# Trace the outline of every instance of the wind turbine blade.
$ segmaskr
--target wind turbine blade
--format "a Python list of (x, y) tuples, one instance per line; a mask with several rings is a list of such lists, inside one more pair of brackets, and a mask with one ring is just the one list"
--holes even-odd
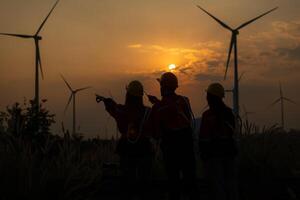
[(272, 12), (277, 9), (279, 8), (277, 7), (276, 7), (272, 9), (254, 18), (246, 22), (239, 26), (236, 30), (238, 30), (246, 26), (262, 17), (270, 13), (271, 12)]
[(87, 86), (89, 87), (86, 87), (75, 90), (75, 92), (77, 92), (91, 88), (91, 86)]
[(234, 45), (234, 34), (232, 34), (230, 45), (229, 50), (228, 56), (227, 60), (225, 73), (224, 77), (224, 81), (226, 78), (228, 69), (230, 61), (232, 49)]
[(39, 44), (37, 40), (36, 43), (37, 53), (36, 51), (37, 55), (37, 59), (39, 66), (42, 78), (43, 79), (44, 79), (44, 75), (42, 65), (40, 51)]
[(67, 82), (63, 76), (62, 74), (61, 76), (62, 78), (69, 89), (73, 92), (72, 88), (71, 87), (68, 82)]
[(238, 80), (239, 81), (242, 79), (245, 73), (246, 72), (242, 72)]
[(69, 98), (68, 102), (64, 110), (64, 114), (65, 114), (70, 103), (73, 97), (73, 93), (72, 92)]
[(27, 38), (32, 38), (34, 37), (30, 35), (20, 34), (16, 34), (4, 33), (0, 33), (0, 35), (10, 36), (14, 37)]
[(270, 104), (269, 108), (270, 107), (274, 105), (280, 101), (282, 99), (280, 98), (276, 100), (271, 104)]
[(282, 86), (280, 80), (279, 83), (280, 95), (281, 99), (283, 97)]
[(55, 8), (59, 1), (60, 0), (57, 0), (53, 7), (52, 8), (49, 13), (44, 20), (38, 29), (35, 35), (38, 35), (41, 30), (48, 19), (51, 14)]
[(285, 97), (283, 97), (283, 99), (291, 103), (296, 104), (296, 102), (292, 101), (292, 100)]
[(229, 30), (232, 31), (233, 29), (219, 19), (214, 16), (200, 6), (198, 5), (196, 6), (199, 8), (211, 17), (220, 24), (220, 25)]

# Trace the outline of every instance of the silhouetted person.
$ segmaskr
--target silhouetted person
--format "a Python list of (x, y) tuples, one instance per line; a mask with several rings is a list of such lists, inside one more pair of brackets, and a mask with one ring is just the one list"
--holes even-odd
[(142, 84), (138, 81), (131, 81), (127, 88), (125, 105), (118, 104), (110, 98), (103, 98), (106, 110), (116, 121), (121, 137), (118, 142), (117, 151), (120, 157), (120, 164), (122, 175), (122, 184), (121, 186), (124, 193), (122, 195), (122, 199), (131, 199), (135, 194), (139, 194), (142, 199), (146, 196), (146, 191), (149, 190), (148, 186), (151, 173), (152, 161), (152, 155), (153, 151), (151, 143), (147, 126), (150, 111), (149, 107), (144, 106), (143, 101), (143, 95), (144, 93)]
[(184, 187), (190, 198), (194, 196), (196, 191), (195, 184), (195, 160), (192, 133), (192, 112), (188, 98), (174, 93), (178, 86), (178, 81), (176, 76), (171, 71), (163, 74), (159, 80), (162, 99), (160, 100), (153, 96), (148, 95), (149, 100), (153, 103), (151, 119), (153, 120), (155, 131), (155, 138), (161, 139), (161, 148), (168, 180), (169, 199), (173, 200), (180, 199), (181, 191), (182, 191), (180, 183), (181, 175), (183, 178)]
[(223, 86), (218, 83), (212, 83), (207, 90), (207, 100), (209, 107), (209, 109), (203, 113), (199, 136), (199, 145), (200, 155), (203, 161), (204, 167), (211, 189), (211, 198), (218, 200), (235, 200), (238, 198), (237, 187), (237, 165), (236, 161), (237, 157), (237, 146), (234, 138), (235, 128), (235, 118), (231, 109), (224, 104), (223, 99), (225, 92)]

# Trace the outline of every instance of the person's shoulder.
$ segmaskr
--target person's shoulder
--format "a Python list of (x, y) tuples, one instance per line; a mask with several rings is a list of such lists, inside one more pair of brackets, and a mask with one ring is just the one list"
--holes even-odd
[(177, 94), (176, 93), (176, 97), (180, 99), (189, 100), (189, 98), (183, 95)]
[(202, 118), (208, 116), (212, 114), (211, 110), (209, 109), (205, 110), (202, 114)]
[(176, 99), (177, 97), (177, 101), (182, 101), (180, 102), (188, 103), (189, 105), (190, 102), (188, 97), (182, 95), (178, 95), (177, 93)]

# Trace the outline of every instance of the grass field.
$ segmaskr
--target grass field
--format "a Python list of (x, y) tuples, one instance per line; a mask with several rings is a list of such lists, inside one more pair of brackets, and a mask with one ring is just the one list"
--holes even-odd
[[(0, 130), (0, 186), (2, 199), (118, 199), (120, 174), (118, 156), (114, 153), (117, 142), (113, 139), (109, 140), (102, 140), (98, 138), (86, 139), (80, 136), (73, 136), (64, 130), (64, 135), (60, 136), (50, 133), (38, 135), (17, 134), (4, 126)], [(260, 128), (248, 122), (244, 122), (238, 139), (239, 145), (239, 186), (241, 199), (249, 200), (256, 199), (300, 199), (300, 131), (295, 130), (285, 131), (276, 126)], [(156, 152), (152, 173), (153, 177), (152, 188), (153, 199), (165, 199), (165, 188), (166, 181), (161, 154)], [(199, 192), (203, 199), (207, 199), (207, 185), (204, 178), (200, 159), (196, 154)]]
[[(112, 140), (89, 139), (87, 140), (75, 138), (66, 133), (63, 137), (49, 135), (42, 143), (36, 143), (36, 141), (25, 138), (13, 136), (6, 133), (1, 133), (1, 150), (0, 154), (1, 158), (0, 170), (1, 176), (1, 195), (7, 199), (25, 198), (32, 199), (90, 199), (101, 195), (101, 190), (105, 195), (114, 194), (113, 190), (118, 188), (119, 169), (118, 168), (118, 158), (114, 152), (116, 141)], [(296, 131), (285, 132), (276, 127), (272, 127), (258, 132), (245, 132), (240, 138), (240, 154), (239, 158), (240, 162), (240, 182), (241, 196), (245, 199), (255, 199), (255, 194), (266, 195), (265, 199), (269, 196), (282, 196), (296, 199), (299, 191), (300, 165), (299, 161), (300, 155), (300, 133)], [(165, 180), (161, 157), (157, 156), (154, 162), (153, 175), (156, 185), (164, 184)], [(205, 191), (205, 180), (202, 179), (201, 164), (199, 160), (198, 169), (200, 190)]]

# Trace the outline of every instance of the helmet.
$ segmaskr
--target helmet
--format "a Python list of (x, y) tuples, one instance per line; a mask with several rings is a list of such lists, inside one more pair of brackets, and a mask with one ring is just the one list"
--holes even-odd
[(135, 96), (143, 96), (144, 91), (143, 89), (143, 85), (141, 84), (142, 83), (136, 80), (133, 81), (132, 80), (126, 88), (127, 92), (132, 95)]
[(208, 93), (218, 97), (221, 98), (225, 97), (225, 91), (223, 86), (219, 83), (214, 83), (210, 84), (206, 91)]
[(175, 89), (178, 87), (178, 80), (175, 74), (174, 74), (170, 72), (165, 72), (167, 73), (162, 74), (161, 78), (159, 79), (158, 80), (162, 86), (165, 86), (170, 88)]

